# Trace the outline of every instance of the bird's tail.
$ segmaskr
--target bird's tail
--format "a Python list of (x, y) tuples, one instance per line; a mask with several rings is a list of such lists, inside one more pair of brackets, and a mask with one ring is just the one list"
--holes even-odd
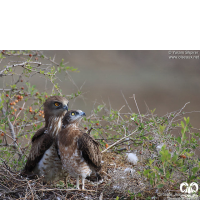
[(22, 176), (29, 179), (36, 179), (39, 177), (37, 175), (32, 173), (33, 172), (28, 172), (24, 169), (23, 169), (20, 174)]
[(86, 177), (87, 180), (94, 182), (98, 182), (102, 180), (102, 176), (98, 173), (97, 172), (93, 173), (89, 176)]

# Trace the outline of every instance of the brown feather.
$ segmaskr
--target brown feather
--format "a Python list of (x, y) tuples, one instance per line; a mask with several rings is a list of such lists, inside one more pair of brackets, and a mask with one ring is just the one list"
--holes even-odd
[(36, 132), (32, 138), (32, 142), (33, 142), (37, 139), (42, 135), (43, 135), (46, 129), (44, 126), (43, 128), (41, 128)]
[(99, 171), (101, 168), (101, 160), (102, 158), (101, 153), (99, 149), (99, 143), (96, 141), (91, 136), (86, 133), (81, 133), (81, 137), (79, 137), (78, 142), (78, 149), (82, 151), (82, 155), (86, 162), (93, 167), (94, 167), (95, 171)]
[[(82, 189), (84, 189), (84, 182), (85, 178), (93, 173), (97, 176), (97, 172), (101, 169), (101, 153), (99, 149), (99, 143), (94, 140), (90, 135), (79, 130), (78, 126), (82, 118), (86, 114), (80, 110), (71, 110), (66, 113), (63, 119), (63, 129), (59, 132), (57, 141), (61, 160), (62, 164), (62, 168), (64, 172), (68, 172), (72, 177), (76, 177), (76, 186), (79, 190), (79, 176), (83, 177), (82, 178)], [(97, 179), (101, 179), (99, 175)]]
[[(66, 111), (66, 105), (68, 104), (68, 100), (66, 98), (59, 96), (51, 96), (45, 101), (44, 106), (45, 122), (45, 127), (42, 128), (38, 130), (35, 134), (32, 139), (32, 145), (26, 164), (22, 173), (22, 175), (28, 175), (34, 172), (37, 174), (41, 172), (40, 168), (38, 173), (38, 171), (37, 170), (37, 165), (43, 157), (45, 155), (49, 155), (45, 153), (48, 149), (52, 149), (50, 154), (52, 160), (52, 154), (55, 158), (55, 160), (61, 163), (58, 159), (57, 148), (57, 146), (55, 146), (55, 138), (56, 134), (60, 131), (62, 123), (61, 124), (61, 119), (62, 119)], [(55, 106), (55, 102), (59, 102), (60, 106), (58, 110)], [(48, 165), (52, 172), (54, 173), (53, 168), (51, 168), (51, 165)], [(47, 164), (43, 161), (41, 162), (45, 165)], [(45, 159), (46, 161), (46, 156)]]
[[(102, 158), (100, 149), (99, 148), (100, 145), (93, 137), (86, 133), (82, 132), (79, 130), (75, 129), (71, 126), (67, 126), (65, 129), (61, 130), (62, 131), (58, 134), (58, 138), (60, 149), (62, 145), (62, 151), (64, 147), (66, 147), (70, 146), (70, 149), (68, 149), (68, 153), (71, 155), (75, 150), (77, 147), (78, 149), (78, 150), (82, 151), (82, 155), (84, 159), (95, 171), (99, 171), (101, 168), (101, 162)], [(73, 145), (74, 146), (71, 145), (75, 140), (76, 142), (74, 143), (78, 145), (79, 146)]]
[[(44, 106), (45, 124), (46, 122), (45, 126), (47, 126), (49, 118), (53, 115), (56, 114), (54, 113), (56, 112), (52, 113), (52, 102), (62, 102), (62, 103), (67, 105), (69, 101), (65, 98), (60, 96), (52, 96), (50, 97), (45, 101)], [(61, 115), (65, 114), (66, 113), (61, 113)]]
[(34, 136), (35, 136), (35, 138), (31, 140), (33, 141), (29, 156), (26, 163), (24, 170), (24, 172), (29, 172), (33, 171), (33, 170), (36, 166), (39, 161), (40, 161), (44, 154), (46, 150), (50, 148), (50, 147), (53, 143), (53, 138), (48, 134), (44, 133), (45, 129), (46, 128), (42, 128), (38, 130)]

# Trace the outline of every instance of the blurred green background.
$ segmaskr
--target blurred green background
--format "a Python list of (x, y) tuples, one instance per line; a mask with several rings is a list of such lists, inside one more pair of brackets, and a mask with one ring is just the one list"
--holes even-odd
[[(168, 51), (43, 51), (45, 55), (53, 57), (55, 56), (55, 61), (59, 62), (64, 57), (65, 62), (69, 62), (68, 65), (79, 69), (80, 73), (70, 73), (76, 85), (74, 86), (71, 84), (65, 74), (60, 74), (58, 75), (61, 81), (60, 84), (64, 94), (70, 94), (77, 91), (76, 86), (79, 88), (82, 87), (82, 91), (84, 93), (84, 99), (80, 98), (70, 102), (70, 108), (85, 110), (86, 114), (90, 114), (95, 102), (101, 103), (103, 102), (115, 109), (119, 110), (122, 106), (126, 104), (122, 95), (121, 92), (122, 91), (128, 102), (133, 112), (137, 112), (134, 99), (130, 98), (134, 93), (141, 113), (147, 113), (146, 103), (151, 110), (156, 109), (156, 114), (160, 115), (164, 115), (170, 112), (175, 111), (183, 107), (186, 102), (190, 102), (184, 110), (185, 112), (196, 111), (200, 111), (200, 59), (169, 59)], [(197, 112), (187, 116), (191, 116), (191, 122), (194, 127), (200, 128), (200, 113)], [(130, 111), (127, 106), (123, 108), (122, 112)], [(36, 84), (40, 84), (37, 80)]]

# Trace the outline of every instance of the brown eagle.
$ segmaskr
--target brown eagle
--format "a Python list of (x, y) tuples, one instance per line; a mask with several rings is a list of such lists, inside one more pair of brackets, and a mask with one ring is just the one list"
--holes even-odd
[(78, 127), (82, 117), (86, 115), (83, 111), (79, 110), (71, 110), (66, 113), (63, 119), (63, 128), (58, 135), (58, 141), (57, 141), (59, 149), (59, 154), (61, 159), (62, 165), (63, 170), (73, 177), (76, 177), (76, 186), (79, 190), (79, 176), (83, 177), (82, 178), (82, 189), (84, 189), (84, 184), (85, 178), (89, 176), (94, 172), (99, 179), (100, 175), (97, 173), (101, 168), (101, 162), (102, 156), (99, 147), (99, 143), (93, 139), (90, 135), (81, 131)]
[(35, 175), (39, 176), (44, 176), (44, 180), (45, 182), (57, 180), (64, 176), (62, 172), (62, 166), (61, 161), (58, 155), (58, 151), (57, 146), (55, 140), (57, 135), (62, 127), (62, 119), (68, 110), (68, 101), (66, 98), (59, 96), (51, 96), (45, 101), (44, 105), (45, 123), (45, 127), (38, 130), (35, 134), (32, 139), (32, 145), (25, 167), (21, 175), (26, 175), (30, 178), (36, 177)]

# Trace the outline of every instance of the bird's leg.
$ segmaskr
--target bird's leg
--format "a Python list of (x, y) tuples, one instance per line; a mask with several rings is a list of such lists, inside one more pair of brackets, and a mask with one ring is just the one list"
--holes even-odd
[(67, 176), (64, 177), (64, 182), (66, 186), (67, 189), (68, 187), (68, 182), (67, 184), (68, 178), (68, 173)]
[(84, 187), (85, 179), (86, 178), (82, 177), (82, 190), (84, 190)]
[(79, 175), (77, 175), (76, 182), (76, 188), (79, 189)]

